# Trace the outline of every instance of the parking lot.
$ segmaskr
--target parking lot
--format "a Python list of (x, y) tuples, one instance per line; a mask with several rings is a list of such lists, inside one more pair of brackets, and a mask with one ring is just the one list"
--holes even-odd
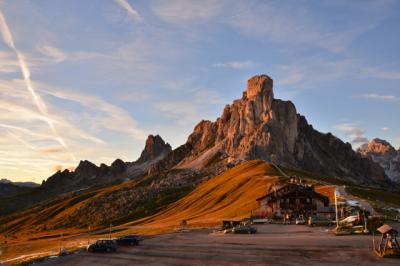
[(243, 234), (218, 234), (209, 229), (194, 230), (189, 232), (160, 235), (144, 240), (139, 246), (129, 247), (120, 247), (116, 253), (88, 253), (84, 252), (45, 262), (41, 265), (173, 265), (343, 265), (399, 265), (399, 260), (393, 259), (381, 259), (374, 256), (372, 249), (372, 236), (361, 236), (357, 235), (347, 236), (335, 236), (327, 227), (319, 227), (311, 228), (306, 226), (286, 225), (257, 225), (258, 233), (253, 235)]

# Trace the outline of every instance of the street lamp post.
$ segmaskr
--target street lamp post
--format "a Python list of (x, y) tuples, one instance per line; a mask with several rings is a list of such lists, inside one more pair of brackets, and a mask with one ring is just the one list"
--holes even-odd
[(336, 230), (337, 230), (339, 226), (338, 216), (338, 212), (337, 197), (337, 189), (336, 187), (334, 192), (335, 202), (335, 207), (336, 223)]

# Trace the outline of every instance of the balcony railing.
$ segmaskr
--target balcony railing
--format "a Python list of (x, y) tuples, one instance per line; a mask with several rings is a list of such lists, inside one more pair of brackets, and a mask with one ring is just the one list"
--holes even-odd
[(304, 204), (300, 203), (298, 204), (294, 204), (280, 203), (280, 209), (300, 210), (302, 209), (315, 210), (317, 209), (317, 208), (316, 204)]

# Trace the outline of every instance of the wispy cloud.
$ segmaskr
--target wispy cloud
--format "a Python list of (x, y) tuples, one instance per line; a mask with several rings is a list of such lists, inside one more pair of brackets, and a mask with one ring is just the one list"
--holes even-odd
[(381, 74), (384, 72), (390, 72), (382, 68), (378, 71), (372, 71), (371, 68), (364, 66), (368, 65), (365, 61), (352, 58), (341, 58), (321, 56), (320, 55), (299, 59), (294, 63), (284, 64), (276, 66), (277, 82), (282, 85), (292, 85), (297, 87), (295, 88), (314, 87), (332, 81), (349, 78), (354, 79), (371, 79), (369, 78), (386, 80), (395, 78), (394, 76), (390, 77)]
[(391, 129), (387, 127), (383, 127), (382, 126), (381, 131), (386, 132), (390, 130)]
[[(379, 22), (394, 3), (389, 1), (384, 5), (376, 5), (369, 2), (364, 5), (350, 5), (335, 7), (356, 14), (364, 14), (368, 19), (367, 21), (364, 16), (352, 16), (352, 20), (342, 20), (333, 27), (325, 18), (320, 16), (321, 10), (317, 10), (316, 5), (294, 5), (290, 2), (283, 3), (270, 1), (266, 2), (251, 1), (232, 3), (233, 15), (229, 17), (226, 23), (245, 35), (273, 42), (288, 44), (292, 47), (300, 48), (305, 45), (321, 48), (330, 52), (337, 53), (344, 51), (348, 46), (362, 34), (376, 27)], [(333, 5), (329, 3), (321, 3), (318, 8), (331, 10)]]
[(48, 45), (38, 46), (38, 51), (44, 55), (52, 59), (56, 62), (61, 62), (67, 59), (68, 57), (68, 55), (63, 51), (53, 46)]
[(395, 101), (399, 99), (396, 96), (392, 95), (384, 95), (373, 93), (367, 93), (369, 94), (364, 94), (362, 97), (369, 99), (375, 100), (386, 101)]
[(48, 44), (39, 45), (35, 48), (40, 54), (41, 58), (34, 58), (35, 61), (44, 65), (51, 63), (58, 63), (66, 61), (75, 61), (92, 60), (99, 59), (110, 60), (115, 59), (116, 56), (111, 54), (104, 54), (95, 52), (83, 51), (66, 51), (52, 45)]
[[(61, 132), (68, 132), (64, 139), (79, 158), (86, 159), (94, 158), (96, 162), (110, 163), (99, 159), (106, 157), (115, 159), (115, 156), (121, 157), (126, 152), (116, 147), (114, 141), (121, 138), (125, 143), (132, 143), (132, 138), (140, 144), (145, 140), (146, 132), (139, 127), (136, 122), (125, 110), (95, 96), (65, 88), (59, 88), (42, 83), (34, 82), (34, 86), (39, 88), (38, 92), (47, 99), (47, 107), (49, 111), (49, 117)], [(35, 166), (30, 168), (37, 170), (35, 178), (44, 178), (50, 175), (54, 165), (62, 165), (64, 169), (76, 166), (65, 153), (61, 146), (57, 146), (53, 135), (45, 123), (39, 123), (46, 120), (33, 104), (26, 104), (26, 99), (29, 99), (29, 94), (20, 90), (25, 84), (20, 80), (13, 81), (0, 81), (0, 142), (2, 148), (0, 152), (0, 168), (4, 169), (12, 167), (20, 167), (19, 175), (30, 176), (24, 168), (31, 164)], [(14, 90), (19, 93), (13, 95)], [(68, 108), (71, 104), (75, 108)]]
[[(155, 2), (152, 7), (153, 13), (163, 21), (181, 26), (190, 23), (212, 22), (216, 25), (228, 26), (244, 35), (271, 42), (280, 43), (301, 49), (305, 45), (320, 48), (333, 53), (340, 53), (349, 47), (351, 43), (364, 33), (374, 28), (382, 21), (386, 14), (395, 3), (391, 1), (365, 1), (364, 5), (346, 3), (346, 5), (337, 4), (327, 1), (317, 5), (296, 5), (291, 2), (258, 1), (254, 0), (242, 1), (208, 0), (204, 1), (188, 0), (176, 0), (164, 1), (160, 0)], [(351, 16), (352, 20), (341, 20), (332, 27), (332, 22), (321, 16), (321, 10), (332, 12), (333, 9), (344, 11)]]
[(132, 137), (141, 140), (145, 140), (147, 135), (137, 124), (137, 122), (124, 110), (98, 97), (82, 93), (75, 90), (67, 89), (61, 89), (44, 84), (40, 84), (41, 92), (58, 98), (63, 100), (72, 101), (82, 106), (87, 110), (92, 110), (91, 120), (96, 124), (92, 125), (96, 127), (106, 128), (107, 130), (123, 132), (128, 134)]
[(217, 67), (223, 68), (242, 69), (251, 69), (255, 67), (257, 65), (252, 61), (249, 60), (245, 61), (238, 61), (222, 62), (216, 63), (212, 66)]
[(159, 102), (154, 105), (161, 113), (165, 117), (173, 119), (178, 125), (182, 126), (191, 125), (195, 123), (200, 120), (200, 116), (195, 106), (189, 102), (177, 101), (167, 101), (163, 102)]
[(159, 0), (154, 3), (152, 7), (154, 13), (161, 19), (167, 22), (180, 24), (182, 23), (207, 21), (207, 20), (216, 16), (223, 10), (224, 5), (224, 1), (218, 0), (205, 0), (201, 1), (185, 0), (173, 0), (167, 1)]
[(34, 102), (35, 102), (36, 106), (46, 120), (47, 123), (53, 133), (55, 138), (66, 150), (70, 155), (72, 160), (76, 160), (75, 156), (70, 150), (68, 146), (65, 142), (63, 138), (59, 135), (56, 129), (52, 120), (48, 116), (48, 112), (46, 104), (42, 99), (36, 92), (32, 84), (30, 77), (30, 71), (25, 57), (16, 47), (13, 40), (12, 34), (8, 26), (5, 18), (2, 12), (0, 10), (0, 28), (3, 38), (4, 42), (14, 51), (17, 57), (19, 64), (25, 83), (27, 89), (30, 93)]
[(376, 67), (367, 67), (369, 68), (365, 68), (365, 74), (368, 75), (372, 77), (383, 79), (396, 79), (394, 80), (400, 79), (400, 71), (398, 71), (388, 70)]
[(198, 89), (194, 94), (193, 101), (195, 104), (202, 105), (207, 105), (220, 104), (222, 107), (222, 105), (224, 102), (224, 100), (222, 96), (217, 91), (208, 89)]
[(345, 138), (350, 139), (350, 143), (357, 145), (368, 142), (368, 138), (365, 135), (365, 130), (359, 128), (356, 124), (352, 123), (341, 123), (333, 126), (333, 128), (340, 131), (344, 133)]
[(222, 95), (217, 91), (209, 88), (193, 88), (189, 89), (193, 84), (189, 85), (184, 82), (179, 85), (187, 84), (182, 88), (178, 88), (179, 94), (178, 98), (182, 97), (192, 99), (189, 101), (180, 99), (176, 99), (165, 101), (159, 101), (154, 104), (155, 108), (160, 111), (161, 115), (174, 121), (178, 125), (183, 127), (195, 124), (204, 119), (212, 119), (213, 116), (210, 115), (209, 109), (216, 107), (218, 110), (222, 108), (226, 102)]
[(19, 67), (18, 61), (15, 60), (15, 54), (10, 53), (5, 51), (0, 51), (0, 73), (13, 73), (19, 71), (20, 68)]
[(143, 19), (133, 6), (127, 1), (129, 0), (115, 0), (115, 2), (119, 5), (124, 9), (125, 9), (130, 16), (136, 21), (142, 21)]

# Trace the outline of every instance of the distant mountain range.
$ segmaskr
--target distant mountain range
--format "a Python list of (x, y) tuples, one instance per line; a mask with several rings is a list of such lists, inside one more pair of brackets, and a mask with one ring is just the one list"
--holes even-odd
[[(72, 208), (64, 215), (59, 215), (53, 222), (54, 227), (99, 224), (111, 221), (117, 223), (138, 218), (158, 211), (160, 207), (179, 198), (202, 182), (211, 178), (224, 171), (244, 162), (252, 160), (261, 160), (290, 169), (296, 169), (322, 176), (327, 180), (340, 180), (363, 186), (387, 188), (394, 187), (389, 175), (373, 157), (354, 151), (349, 143), (345, 143), (330, 133), (320, 133), (308, 124), (304, 116), (298, 114), (293, 102), (274, 99), (272, 79), (264, 74), (248, 79), (247, 87), (241, 98), (226, 106), (217, 121), (201, 121), (184, 144), (174, 150), (159, 136), (149, 136), (140, 157), (135, 162), (127, 162), (117, 159), (109, 166), (102, 164), (98, 166), (88, 161), (81, 161), (74, 171), (58, 171), (39, 186), (28, 191), (0, 201), (0, 214), (8, 214), (34, 205), (41, 211), (44, 207), (36, 203), (63, 202)], [(46, 205), (50, 213), (62, 213), (66, 206), (54, 209)]]
[(33, 182), (14, 182), (10, 180), (6, 179), (2, 178), (4, 179), (0, 179), (0, 184), (13, 184), (17, 186), (24, 187), (31, 187), (31, 188), (40, 186), (40, 184)]
[(30, 191), (31, 189), (39, 186), (40, 185), (33, 182), (13, 182), (7, 179), (0, 179), (0, 198), (3, 197), (10, 197), (23, 193)]
[(28, 183), (13, 183), (4, 179), (0, 185), (0, 196), (8, 197), (0, 206), (0, 214), (8, 213), (31, 206), (34, 204), (60, 194), (72, 192), (77, 192), (90, 189), (110, 186), (146, 175), (150, 167), (163, 158), (171, 151), (171, 146), (167, 143), (158, 135), (149, 135), (144, 148), (138, 160), (134, 162), (127, 162), (117, 159), (109, 166), (102, 164), (98, 166), (86, 160), (80, 162), (74, 171), (66, 169), (55, 173), (40, 185)]

